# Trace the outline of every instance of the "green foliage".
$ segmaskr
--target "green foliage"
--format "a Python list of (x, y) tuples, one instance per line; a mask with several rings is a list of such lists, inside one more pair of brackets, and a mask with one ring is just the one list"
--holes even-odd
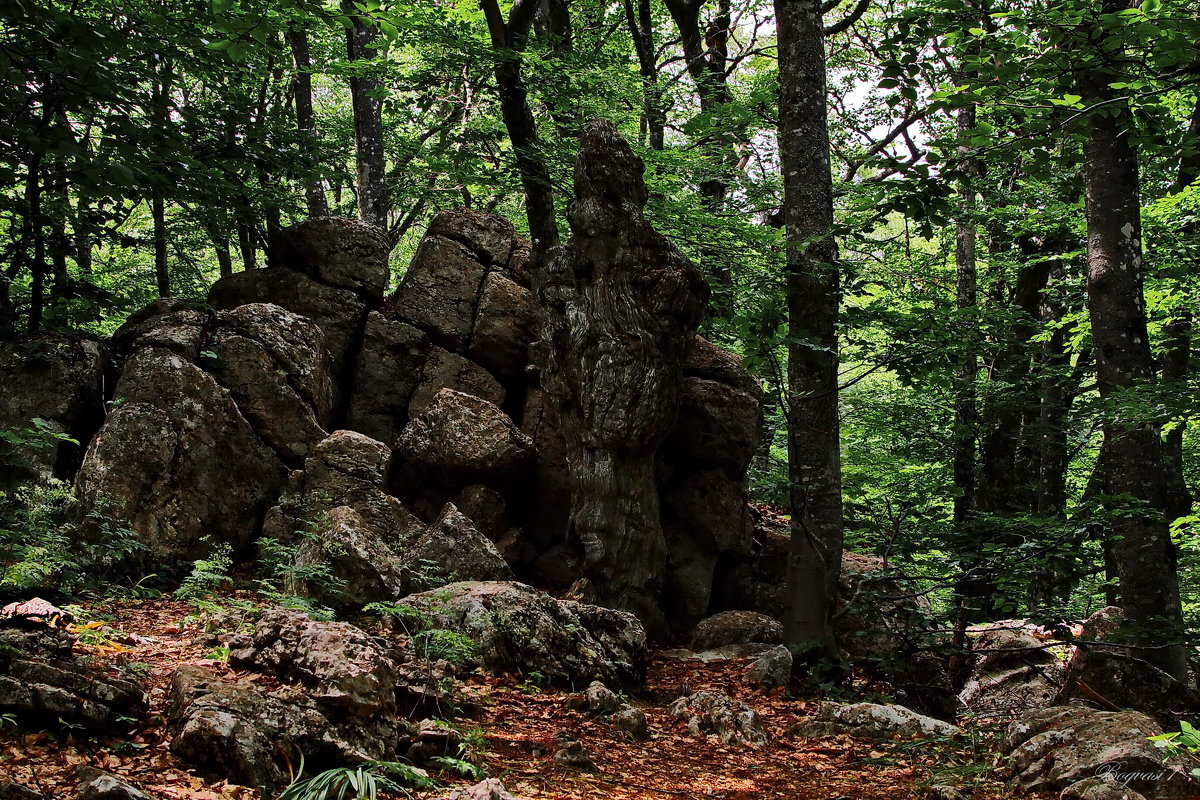
[(175, 593), (176, 600), (196, 600), (209, 598), (224, 589), (231, 588), (232, 548), (228, 543), (222, 542), (213, 543), (209, 538), (204, 540), (209, 546), (210, 552), (208, 558), (194, 560), (192, 569)]
[(53, 586), (66, 593), (105, 586), (126, 560), (143, 552), (146, 547), (128, 527), (95, 510), (81, 518), (74, 495), (68, 484), (52, 479), (45, 482), (27, 482), (9, 490), (0, 490), (0, 589), (23, 590)]
[(433, 661), (443, 660), (458, 666), (465, 666), (476, 658), (478, 645), (472, 638), (464, 634), (437, 626), (434, 615), (410, 606), (384, 603), (372, 603), (364, 606), (364, 612), (384, 617), (398, 625), (408, 636), (418, 656)]
[(437, 783), (412, 766), (401, 762), (387, 761), (368, 761), (359, 765), (326, 770), (309, 778), (297, 778), (279, 796), (276, 800), (377, 800), (381, 792), (397, 793), (412, 797), (409, 787), (422, 791), (437, 788)]
[[(1164, 761), (1174, 758), (1183, 758), (1192, 765), (1200, 764), (1200, 731), (1187, 721), (1181, 721), (1180, 730), (1147, 737), (1155, 746), (1164, 749)], [(1192, 766), (1188, 769), (1191, 775), (1200, 777), (1200, 766)]]

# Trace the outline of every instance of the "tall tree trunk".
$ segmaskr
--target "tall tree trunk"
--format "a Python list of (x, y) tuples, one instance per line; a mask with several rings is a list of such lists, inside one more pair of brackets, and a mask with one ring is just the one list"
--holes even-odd
[[(967, 347), (958, 370), (954, 409), (954, 432), (953, 479), (956, 492), (953, 507), (953, 521), (956, 534), (965, 542), (973, 542), (975, 538), (972, 516), (975, 506), (975, 483), (978, 415), (975, 384), (980, 360), (973, 346), (974, 330), (969, 330), (960, 341)], [(977, 207), (976, 186), (978, 163), (965, 144), (958, 147), (962, 178), (959, 184), (959, 218), (956, 224), (955, 247), (956, 279), (956, 309), (961, 316), (960, 325), (968, 325), (977, 307), (977, 249), (978, 231), (975, 216)], [(966, 606), (974, 596), (969, 576), (963, 576), (955, 586), (955, 606), (954, 631), (952, 644), (956, 654), (951, 661), (951, 678), (956, 687), (966, 679), (967, 623), (977, 610)], [(958, 110), (956, 122), (959, 137), (964, 140), (976, 126), (977, 110), (973, 102)]]
[(345, 12), (351, 17), (352, 26), (346, 31), (348, 58), (356, 63), (350, 78), (358, 177), (357, 184), (357, 203), (359, 219), (387, 230), (387, 218), (391, 207), (385, 180), (386, 166), (383, 137), (382, 112), (382, 100), (375, 96), (382, 88), (377, 78), (373, 76), (373, 66), (367, 63), (375, 57), (375, 49), (370, 46), (378, 39), (378, 32), (372, 24), (357, 13), (352, 0), (346, 0), (344, 4)]
[(306, 204), (310, 217), (328, 216), (329, 211), (323, 183), (317, 174), (316, 147), (318, 138), (312, 93), (311, 59), (307, 31), (300, 24), (294, 23), (287, 29), (287, 37), (292, 52), (294, 73), (293, 88), (297, 126), (301, 140), (301, 151), (304, 157), (304, 172), (303, 181)]
[[(1110, 86), (1118, 74), (1109, 65), (1094, 63), (1080, 74), (1079, 92), (1087, 105), (1105, 103), (1103, 108), (1090, 114), (1084, 149), (1085, 214), (1087, 223), (1088, 307), (1096, 353), (1099, 389), (1102, 399), (1112, 402), (1123, 391), (1150, 386), (1154, 377), (1143, 294), (1138, 160), (1129, 134), (1133, 121), (1128, 104)], [(1133, 643), (1146, 646), (1142, 656), (1181, 681), (1186, 678), (1187, 664), (1181, 638), (1183, 630), (1175, 551), (1164, 517), (1164, 477), (1160, 434), (1151, 423), (1122, 421), (1109, 416), (1104, 425), (1106, 478), (1109, 492), (1123, 500), (1112, 520), (1113, 552), (1119, 574), (1120, 589)], [(1120, 3), (1106, 0), (1105, 10), (1115, 13), (1122, 7)], [(1112, 57), (1114, 49), (1106, 46), (1103, 57)], [(1102, 38), (1099, 45), (1111, 45), (1111, 40)]]
[(31, 292), (28, 331), (32, 334), (37, 333), (42, 327), (45, 304), (45, 280), (47, 272), (44, 232), (43, 228), (41, 154), (35, 154), (29, 165), (26, 189), (26, 228), (31, 234), (30, 243), (33, 249), (33, 256), (30, 262), (31, 284)]
[(642, 84), (643, 98), (642, 124), (650, 149), (663, 150), (665, 146), (666, 111), (662, 106), (662, 90), (659, 83), (659, 72), (655, 56), (653, 19), (650, 0), (637, 0), (636, 12), (633, 0), (623, 0), (628, 28), (635, 47)]
[[(171, 295), (170, 279), (168, 267), (168, 246), (165, 207), (166, 186), (156, 184), (151, 190), (151, 209), (153, 229), (155, 279), (158, 297), (167, 297)], [(152, 97), (152, 112), (157, 134), (165, 139), (170, 121), (170, 96), (172, 80), (172, 66), (170, 61), (164, 58), (159, 65), (158, 78)]]
[[(1194, 323), (1192, 310), (1185, 308), (1164, 327), (1165, 347), (1162, 369), (1162, 379), (1168, 386), (1184, 393), (1191, 368), (1191, 353)], [(1163, 456), (1166, 475), (1166, 508), (1169, 519), (1190, 515), (1194, 500), (1185, 480), (1183, 457), (1183, 443), (1187, 420), (1181, 419), (1165, 434)], [(1200, 178), (1200, 100), (1193, 109), (1172, 193), (1178, 193)], [(1193, 238), (1198, 230), (1196, 222), (1189, 222), (1182, 233)]]
[[(694, 84), (702, 113), (713, 115), (731, 99), (726, 73), (728, 57), (728, 45), (731, 11), (729, 0), (718, 0), (717, 12), (707, 30), (702, 30), (701, 15), (705, 0), (665, 0), (665, 4), (677, 27), (688, 73)], [(720, 208), (728, 191), (728, 181), (723, 174), (727, 168), (738, 161), (732, 142), (719, 135), (705, 143), (714, 174), (700, 183), (699, 189), (707, 207), (714, 211)]]
[(495, 56), (495, 72), (503, 120), (513, 149), (517, 168), (520, 175), (526, 200), (526, 213), (535, 251), (541, 252), (560, 243), (550, 173), (542, 154), (541, 143), (522, 76), (520, 56), (533, 20), (534, 0), (519, 0), (513, 5), (508, 22), (504, 20), (496, 0), (482, 0), (481, 5), (484, 11)]
[(567, 442), (572, 490), (569, 534), (583, 549), (585, 581), (583, 595), (591, 601), (635, 612), (654, 633), (663, 633), (664, 620), (658, 601), (667, 565), (667, 545), (662, 526), (655, 475), (655, 453), (677, 419), (682, 387), (682, 368), (700, 322), (708, 292), (701, 271), (650, 226), (643, 212), (647, 197), (642, 162), (609, 122), (597, 121), (585, 125), (575, 172), (575, 200), (567, 213), (573, 235), (568, 245), (554, 248), (536, 262), (534, 283), (544, 314), (543, 340), (548, 344), (548, 359), (542, 371), (543, 385), (558, 403)]
[(791, 523), (785, 637), (798, 669), (842, 671), (832, 623), (842, 554), (842, 511), (839, 437), (836, 325), (840, 306), (840, 288), (832, 230), (833, 220), (832, 185), (828, 131), (824, 34), (820, 0), (775, 0), (779, 42), (779, 146), (784, 188), (784, 218), (787, 244), (788, 360), (788, 435)]

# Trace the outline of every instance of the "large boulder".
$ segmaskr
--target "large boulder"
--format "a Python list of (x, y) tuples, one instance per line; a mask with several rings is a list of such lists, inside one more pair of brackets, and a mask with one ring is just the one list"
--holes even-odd
[(151, 563), (160, 575), (179, 571), (188, 561), (208, 555), (213, 542), (225, 542), (238, 549), (246, 547), (257, 532), (263, 511), (277, 495), (286, 475), (276, 455), (263, 443), (228, 391), (199, 366), (165, 349), (147, 346), (131, 355), (116, 390), (116, 406), (90, 446), (75, 485), (85, 510), (124, 522), (145, 547)]
[(1004, 768), (1014, 787), (1023, 792), (1064, 791), (1079, 783), (1106, 776), (1153, 800), (1181, 800), (1198, 796), (1200, 785), (1177, 760), (1164, 760), (1163, 752), (1147, 738), (1163, 732), (1149, 716), (1135, 712), (1102, 712), (1078, 706), (1054, 706), (1026, 712), (1009, 726), (1002, 747)]
[(302, 686), (307, 696), (326, 706), (344, 710), (348, 714), (358, 716), (386, 714), (395, 710), (396, 667), (382, 644), (354, 626), (343, 622), (314, 621), (301, 611), (278, 608), (265, 612), (256, 624), (253, 634), (238, 637), (230, 642), (230, 665), (271, 673), (281, 680)]
[(536, 299), (530, 291), (502, 273), (492, 271), (484, 279), (475, 321), (471, 334), (468, 352), (470, 357), (497, 375), (510, 379), (520, 379), (530, 361), (529, 347), (536, 338), (539, 319)]
[[(349, 374), (357, 355), (357, 341), (369, 307), (363, 298), (353, 292), (325, 285), (305, 275), (283, 267), (274, 267), (235, 273), (219, 280), (211, 287), (208, 298), (210, 304), (217, 309), (229, 309), (252, 303), (271, 303), (282, 307), (317, 324), (323, 332), (335, 375), (340, 376)], [(339, 382), (335, 382), (335, 390), (339, 388)]]
[(400, 602), (428, 615), (431, 625), (463, 634), (473, 640), (477, 664), (495, 672), (537, 672), (558, 685), (585, 686), (594, 680), (621, 687), (636, 687), (643, 681), (645, 660), (645, 633), (637, 619), (628, 613), (556, 600), (551, 596), (523, 584), (506, 582), (462, 582), (407, 597)]
[(484, 368), (462, 356), (439, 347), (433, 346), (422, 368), (421, 380), (412, 395), (408, 408), (410, 418), (424, 412), (442, 389), (447, 388), (491, 402), (498, 406), (504, 402), (506, 391), (495, 378)]
[(264, 524), (263, 534), (282, 542), (292, 541), (298, 535), (323, 525), (323, 516), (342, 505), (353, 509), (378, 539), (394, 549), (406, 546), (424, 533), (424, 526), (399, 500), (383, 491), (392, 455), (387, 445), (356, 432), (344, 430), (332, 433), (313, 448), (305, 462), (303, 471), (293, 472), (277, 506), (271, 509)]
[[(519, 284), (526, 285), (514, 271), (519, 261), (527, 257), (528, 245), (517, 238), (512, 223), (499, 217), (466, 209), (440, 211), (433, 219), (398, 288), (386, 303), (388, 315), (411, 323), (429, 333), (437, 343), (454, 352), (465, 352), (471, 343), (488, 277), (493, 274), (505, 273)], [(495, 297), (488, 301), (490, 315), (501, 317), (509, 314), (512, 306), (508, 299)], [(484, 340), (489, 336), (488, 329), (493, 323), (484, 323)]]
[(229, 391), (239, 410), (265, 442), (287, 463), (298, 463), (316, 443), (324, 438), (332, 417), (332, 375), (323, 333), (317, 325), (278, 306), (267, 304), (249, 304), (215, 314), (204, 343), (204, 360), (214, 378)]
[(417, 467), (447, 478), (465, 481), (510, 478), (515, 473), (531, 464), (536, 456), (533, 444), (494, 403), (447, 388), (440, 390), (426, 409), (409, 422), (398, 443), (398, 449), (405, 458)]
[(287, 268), (306, 275), (323, 284), (357, 293), (377, 304), (381, 302), (389, 279), (388, 253), (391, 249), (385, 233), (377, 227), (352, 219), (337, 217), (317, 217), (302, 222), (279, 233), (270, 244), (268, 251), (268, 266)]
[(347, 414), (347, 427), (383, 442), (393, 443), (408, 420), (410, 398), (424, 379), (424, 368), (433, 345), (425, 333), (402, 321), (389, 319), (374, 310), (367, 317), (355, 368), (354, 381)]
[(1177, 728), (1182, 721), (1200, 725), (1200, 693), (1149, 663), (1121, 649), (1081, 645), (1068, 663), (1064, 675), (1059, 673), (1061, 687), (1057, 693), (1050, 693), (1050, 704), (1063, 705), (1074, 702), (1094, 703), (1101, 697), (1103, 703), (1143, 712), (1165, 727)]
[(394, 758), (399, 738), (399, 725), (395, 718), (384, 714), (361, 715), (348, 713), (344, 704), (327, 705), (310, 698), (307, 686), (286, 684), (268, 692), (251, 679), (223, 681), (197, 665), (184, 665), (177, 669), (172, 681), (169, 721), (171, 752), (190, 765), (216, 774), (229, 781), (251, 786), (277, 787), (287, 782), (287, 764), (296, 764), (302, 755), (308, 769), (316, 770), (368, 760)]
[(742, 611), (725, 611), (707, 618), (698, 624), (693, 632), (691, 642), (693, 649), (700, 651), (724, 647), (729, 645), (755, 643), (780, 644), (783, 640), (783, 625), (776, 619), (760, 612)]
[(290, 591), (312, 597), (324, 604), (335, 607), (360, 606), (370, 603), (394, 600), (420, 586), (420, 577), (355, 509), (341, 505), (317, 517), (310, 536), (303, 536), (296, 546), (295, 562), (299, 576), (309, 576), (286, 588)]
[(413, 543), (409, 556), (415, 565), (425, 565), (420, 577), (428, 585), (443, 585), (450, 582), (471, 580), (494, 581), (512, 580), (512, 570), (491, 540), (479, 531), (472, 522), (451, 503), (447, 503), (436, 520), (421, 537)]
[(683, 374), (688, 377), (693, 377), (722, 383), (761, 398), (763, 391), (759, 382), (744, 369), (741, 357), (734, 354), (698, 335), (683, 367)]
[(468, 344), (478, 302), (487, 268), (470, 249), (456, 241), (437, 235), (427, 235), (420, 244), (396, 292), (388, 301), (389, 314), (413, 324), (430, 334), (436, 342), (451, 350), (462, 351)]
[(1033, 636), (1026, 630), (1015, 627), (996, 627), (971, 635), (972, 659), (971, 671), (958, 696), (960, 703), (980, 718), (1009, 718), (1028, 709), (1060, 704), (1055, 702), (1064, 678), (1064, 665), (1047, 643)]
[(672, 459), (686, 461), (694, 468), (720, 468), (737, 481), (743, 480), (758, 444), (761, 424), (761, 396), (712, 379), (697, 377), (685, 377), (682, 384), (679, 419), (662, 448)]
[(45, 336), (0, 347), (0, 428), (28, 440), (28, 444), (5, 443), (1, 452), (7, 475), (0, 475), (0, 479), (47, 478), (72, 479), (78, 468), (88, 441), (104, 420), (105, 352), (96, 342), (65, 336)]
[(107, 674), (73, 653), (74, 638), (64, 630), (35, 625), (31, 628), (0, 627), (0, 714), (13, 714), (29, 725), (57, 727), (63, 724), (82, 726), (90, 731), (106, 733), (128, 727), (129, 722), (147, 709), (147, 700), (141, 688), (133, 683)]

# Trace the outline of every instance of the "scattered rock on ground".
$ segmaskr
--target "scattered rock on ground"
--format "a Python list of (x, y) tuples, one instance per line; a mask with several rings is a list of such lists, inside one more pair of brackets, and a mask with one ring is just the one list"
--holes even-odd
[(686, 721), (689, 733), (693, 736), (715, 735), (725, 744), (742, 744), (755, 747), (767, 745), (768, 741), (767, 733), (760, 717), (751, 707), (722, 693), (710, 691), (702, 691), (689, 696), (678, 698), (668, 709), (668, 714), (673, 718)]
[(762, 613), (747, 611), (725, 611), (709, 617), (699, 623), (692, 635), (692, 647), (698, 651), (714, 649), (733, 644), (762, 643), (775, 645), (783, 642), (783, 626), (778, 620)]
[(491, 778), (472, 786), (456, 788), (440, 800), (519, 800), (509, 793), (498, 779)]
[(793, 656), (786, 646), (779, 645), (760, 656), (753, 662), (745, 676), (747, 682), (773, 688), (787, 686), (790, 681), (793, 664)]
[(867, 703), (846, 704), (822, 703), (813, 714), (793, 727), (790, 734), (806, 738), (816, 738), (844, 734), (872, 740), (911, 739), (955, 736), (962, 733), (962, 729), (943, 721), (922, 715), (902, 706)]
[(1083, 781), (1107, 774), (1121, 781), (1152, 800), (1173, 800), (1196, 796), (1200, 787), (1177, 762), (1164, 762), (1162, 751), (1146, 738), (1163, 732), (1149, 716), (1136, 712), (1103, 712), (1079, 706), (1055, 706), (1028, 711), (1008, 727), (1002, 749), (1007, 773), (1016, 789), (1023, 792), (1061, 791)]
[(393, 757), (398, 743), (398, 726), (393, 718), (378, 714), (367, 717), (346, 714), (344, 709), (319, 704), (307, 695), (307, 689), (288, 685), (269, 692), (250, 680), (224, 681), (197, 665), (185, 665), (177, 669), (172, 681), (170, 717), (171, 752), (193, 767), (212, 772), (231, 782), (252, 786), (279, 786), (287, 781), (286, 759), (297, 759), (302, 752), (310, 769), (315, 771), (334, 766)]
[(113, 775), (91, 767), (84, 766), (77, 769), (77, 777), (81, 780), (75, 800), (151, 800), (150, 796)]
[(547, 594), (518, 582), (461, 582), (406, 597), (400, 602), (429, 614), (436, 626), (462, 633), (475, 641), (477, 663), (495, 672), (539, 672), (557, 685), (580, 686), (597, 679), (611, 686), (637, 687), (644, 677), (645, 634), (638, 620), (628, 613), (556, 600)]
[(25, 785), (0, 779), (0, 800), (43, 800), (43, 795), (39, 792)]
[(581, 742), (572, 740), (554, 754), (553, 759), (558, 764), (573, 769), (590, 772), (600, 772), (591, 756)]
[(78, 725), (92, 732), (101, 733), (124, 729), (147, 708), (146, 698), (140, 686), (99, 670), (73, 653), (74, 636), (64, 630), (39, 625), (32, 629), (0, 627), (0, 713), (12, 714), (31, 725), (42, 726)]

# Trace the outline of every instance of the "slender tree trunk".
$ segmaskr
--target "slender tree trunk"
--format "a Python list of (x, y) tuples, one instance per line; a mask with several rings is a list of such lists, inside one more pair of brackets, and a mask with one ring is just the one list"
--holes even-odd
[(650, 0), (637, 0), (636, 12), (633, 0), (624, 0), (627, 23), (637, 56), (643, 91), (642, 125), (650, 149), (663, 150), (665, 146), (666, 111), (662, 107), (662, 92), (659, 82), (659, 72), (655, 57), (653, 20)]
[[(1129, 135), (1133, 122), (1127, 101), (1118, 99), (1110, 86), (1118, 74), (1106, 65), (1092, 65), (1080, 77), (1080, 92), (1086, 104), (1106, 103), (1104, 109), (1090, 114), (1084, 149), (1085, 214), (1087, 223), (1088, 307), (1096, 353), (1099, 389), (1102, 399), (1111, 401), (1123, 391), (1150, 386), (1154, 378), (1143, 297), (1138, 160)], [(1151, 423), (1126, 422), (1109, 416), (1104, 427), (1106, 455), (1105, 471), (1109, 492), (1123, 499), (1112, 520), (1113, 552), (1120, 579), (1120, 589), (1133, 643), (1146, 646), (1144, 657), (1178, 679), (1186, 679), (1186, 657), (1180, 643), (1183, 629), (1175, 550), (1164, 517), (1164, 476), (1160, 434)], [(1120, 11), (1120, 4), (1107, 0), (1105, 10)]]
[[(1194, 323), (1193, 315), (1190, 309), (1184, 308), (1164, 327), (1165, 347), (1162, 369), (1163, 384), (1184, 393), (1191, 368), (1191, 353)], [(1190, 515), (1194, 500), (1184, 477), (1183, 444), (1187, 421), (1180, 419), (1164, 436), (1163, 458), (1166, 475), (1166, 509), (1169, 520)], [(1176, 180), (1172, 188), (1173, 193), (1181, 191), (1200, 178), (1200, 101), (1194, 108), (1180, 161)], [(1186, 224), (1184, 235), (1194, 237), (1198, 231), (1196, 222)]]
[(502, 115), (514, 153), (517, 169), (520, 174), (526, 200), (526, 213), (535, 251), (541, 252), (560, 243), (551, 177), (541, 152), (541, 142), (528, 100), (527, 91), (522, 76), (520, 57), (533, 17), (528, 7), (530, 0), (515, 3), (509, 21), (505, 23), (496, 0), (482, 0), (481, 5), (484, 11), (493, 48), (496, 54), (495, 72)]
[[(978, 416), (975, 384), (979, 365), (978, 355), (972, 345), (975, 330), (968, 330), (961, 341), (967, 346), (957, 376), (957, 388), (954, 407), (954, 432), (953, 479), (956, 492), (953, 507), (954, 530), (963, 542), (974, 542), (976, 535), (971, 517), (975, 507), (975, 483)], [(967, 146), (961, 145), (958, 151), (963, 177), (959, 185), (959, 219), (956, 225), (956, 308), (962, 318), (960, 324), (967, 325), (977, 307), (977, 248), (978, 232), (975, 218), (977, 202), (975, 181), (979, 165)], [(973, 594), (969, 576), (964, 576), (956, 582), (953, 647), (956, 654), (950, 663), (952, 684), (958, 687), (966, 679), (967, 623), (977, 610), (967, 607)], [(976, 126), (977, 110), (973, 102), (959, 110), (956, 121), (959, 137), (965, 138)]]
[(386, 230), (390, 201), (385, 180), (386, 164), (383, 139), (382, 100), (375, 96), (382, 88), (377, 78), (372, 75), (373, 67), (367, 62), (374, 58), (375, 49), (371, 47), (378, 37), (378, 32), (368, 21), (357, 14), (352, 3), (348, 2), (343, 5), (354, 24), (347, 31), (347, 49), (350, 60), (356, 62), (350, 81), (354, 125), (358, 179), (357, 184), (358, 215), (361, 220)]
[(31, 242), (33, 249), (33, 256), (30, 262), (31, 280), (31, 293), (28, 331), (32, 334), (38, 333), (42, 326), (45, 303), (45, 279), (47, 271), (44, 232), (43, 227), (41, 158), (40, 154), (34, 156), (31, 161), (27, 178), (26, 197), (27, 228), (31, 233)]
[(297, 126), (301, 139), (301, 151), (305, 159), (303, 181), (306, 204), (310, 217), (328, 216), (329, 211), (323, 183), (317, 173), (316, 146), (319, 141), (312, 95), (311, 59), (307, 31), (301, 25), (293, 23), (288, 29), (287, 38), (292, 51), (294, 72), (293, 88)]
[(779, 145), (784, 188), (784, 218), (787, 244), (786, 265), (789, 324), (788, 375), (789, 464), (791, 527), (785, 631), (786, 642), (795, 655), (796, 669), (838, 673), (842, 671), (832, 623), (842, 554), (842, 511), (839, 437), (836, 326), (840, 305), (840, 288), (832, 230), (833, 220), (832, 185), (828, 132), (824, 33), (820, 0), (775, 0), (779, 42)]
[[(726, 73), (728, 57), (728, 43), (731, 12), (729, 0), (718, 0), (717, 12), (707, 30), (702, 30), (701, 15), (705, 0), (665, 0), (665, 4), (677, 27), (688, 73), (694, 84), (702, 113), (714, 115), (731, 99)], [(699, 189), (707, 208), (715, 211), (721, 207), (728, 191), (729, 183), (723, 172), (738, 161), (731, 141), (719, 135), (705, 143), (714, 175), (700, 182)]]
[(249, 205), (249, 198), (243, 196), (235, 213), (235, 226), (237, 234), (239, 252), (241, 256), (242, 268), (245, 272), (257, 268), (257, 236), (253, 222), (252, 211)]
[[(156, 184), (151, 191), (151, 208), (153, 227), (155, 278), (158, 297), (167, 297), (171, 295), (170, 279), (168, 267), (168, 237), (165, 209), (165, 200), (166, 186)], [(153, 95), (153, 114), (157, 133), (165, 139), (170, 122), (169, 111), (169, 102), (172, 80), (172, 66), (169, 60), (164, 59), (159, 66), (159, 79)]]

